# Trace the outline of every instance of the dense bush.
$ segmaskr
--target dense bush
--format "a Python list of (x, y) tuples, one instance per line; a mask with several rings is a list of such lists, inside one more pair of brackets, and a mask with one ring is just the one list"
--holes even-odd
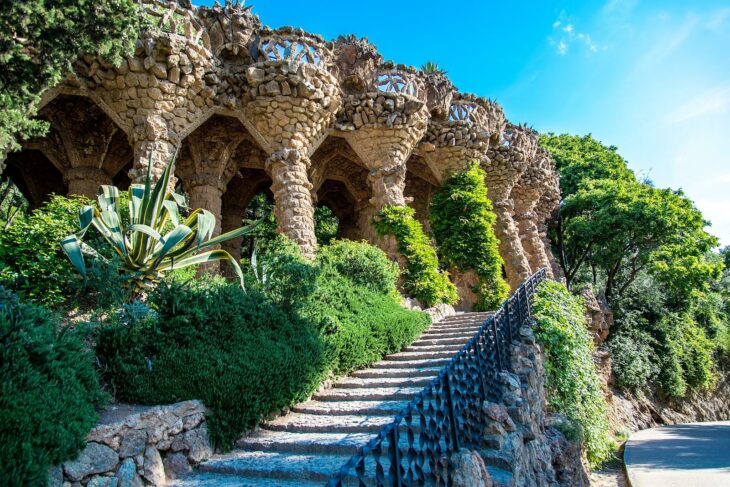
[(570, 294), (562, 284), (550, 281), (541, 284), (533, 300), (533, 308), (536, 321), (536, 336), (544, 347), (546, 358), (546, 378), (549, 405), (552, 410), (562, 413), (581, 426), (584, 443), (590, 463), (596, 466), (608, 459), (612, 451), (613, 441), (609, 433), (606, 403), (593, 360), (594, 345), (586, 326), (584, 311), (584, 304), (581, 299)]
[(654, 341), (650, 335), (636, 329), (633, 333), (613, 333), (607, 343), (607, 347), (611, 354), (611, 367), (618, 386), (629, 389), (637, 389), (643, 387), (657, 375), (658, 369), (653, 348)]
[(157, 314), (130, 316), (128, 311), (110, 323), (100, 326), (97, 348), (105, 378), (113, 385), (117, 398), (124, 401), (148, 404), (168, 403), (188, 399), (202, 399), (211, 412), (210, 421), (212, 441), (223, 448), (229, 448), (240, 433), (256, 424), (262, 416), (304, 399), (315, 390), (327, 371), (326, 350), (315, 328), (305, 323), (296, 322), (254, 288), (243, 293), (238, 285), (219, 278), (159, 286), (149, 299)]
[(315, 231), (316, 239), (319, 245), (325, 245), (337, 238), (339, 227), (339, 220), (329, 207), (324, 205), (316, 206), (314, 215), (315, 223)]
[(0, 277), (6, 284), (24, 297), (37, 303), (55, 306), (76, 295), (83, 285), (82, 281), (64, 254), (59, 244), (64, 237), (78, 229), (78, 210), (91, 201), (83, 197), (75, 196), (71, 197), (53, 196), (48, 202), (28, 215), (16, 217), (8, 229), (0, 233)]
[(340, 274), (355, 283), (367, 287), (376, 292), (384, 294), (390, 294), (396, 292), (395, 286), (399, 272), (398, 265), (390, 260), (386, 254), (380, 249), (364, 242), (357, 242), (346, 240), (335, 240), (329, 245), (323, 246), (318, 253), (318, 260), (322, 265), (331, 266)]
[(455, 286), (449, 281), (448, 274), (439, 271), (438, 257), (428, 238), (424, 232), (422, 226), (415, 218), (413, 209), (406, 206), (387, 206), (377, 213), (373, 224), (380, 235), (391, 235), (396, 238), (399, 252), (408, 262), (402, 275), (404, 280), (404, 290), (428, 307), (440, 303), (455, 303), (458, 298)]
[(509, 295), (509, 287), (502, 277), (502, 268), (503, 262), (498, 249), (499, 243), (493, 229), (496, 219), (491, 203), (487, 196), (487, 189), (485, 183), (485, 172), (474, 162), (467, 170), (452, 175), (434, 195), (430, 208), (431, 229), (438, 245), (442, 261), (446, 267), (454, 266), (462, 271), (474, 270), (479, 277), (479, 284), (474, 290), (478, 297), (475, 310), (495, 310)]
[(0, 401), (0, 459), (1, 485), (45, 485), (47, 473), (50, 466), (72, 458), (85, 444), (85, 438), (96, 420), (95, 408), (103, 399), (94, 369), (92, 356), (85, 349), (78, 332), (60, 327), (49, 312), (37, 306), (19, 303), (15, 296), (0, 287)]
[[(323, 250), (326, 262), (309, 262), (301, 258), (295, 245), (281, 237), (258, 246), (256, 262), (248, 272), (259, 276), (248, 281), (245, 293), (236, 285), (219, 278), (196, 280), (187, 283), (176, 281), (162, 285), (150, 297), (151, 312), (139, 312), (140, 306), (128, 306), (109, 323), (100, 325), (97, 349), (105, 379), (112, 385), (118, 399), (149, 404), (201, 398), (211, 411), (210, 426), (213, 441), (225, 449), (244, 431), (252, 427), (263, 417), (308, 397), (327, 375), (365, 366), (411, 343), (429, 323), (427, 315), (402, 308), (393, 294), (377, 290), (383, 283), (383, 276), (376, 272), (373, 283), (355, 266), (348, 266), (341, 249), (365, 244), (343, 244), (339, 250)], [(374, 254), (372, 250), (360, 249), (363, 256)], [(353, 256), (355, 264), (365, 257)]]

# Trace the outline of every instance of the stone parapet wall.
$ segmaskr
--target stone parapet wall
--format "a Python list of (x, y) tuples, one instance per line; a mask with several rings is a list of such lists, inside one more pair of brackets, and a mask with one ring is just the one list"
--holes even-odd
[(105, 412), (106, 417), (87, 435), (87, 445), (79, 454), (77, 458), (51, 469), (49, 487), (136, 487), (165, 485), (166, 481), (190, 472), (193, 466), (210, 457), (212, 453), (205, 417), (206, 409), (200, 401), (185, 401), (176, 404), (143, 408), (120, 406), (118, 411), (110, 410)]

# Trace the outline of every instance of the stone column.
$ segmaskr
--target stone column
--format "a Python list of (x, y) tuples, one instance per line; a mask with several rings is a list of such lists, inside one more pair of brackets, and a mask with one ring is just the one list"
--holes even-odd
[[(176, 153), (179, 143), (176, 137), (168, 127), (165, 121), (160, 114), (155, 113), (143, 118), (134, 129), (130, 138), (130, 142), (133, 148), (133, 166), (128, 173), (133, 183), (144, 184), (147, 174), (147, 169), (151, 159), (152, 164), (151, 179), (153, 183), (160, 178), (166, 166)], [(169, 189), (173, 189), (176, 179), (172, 176)]]
[[(212, 236), (214, 237), (220, 235), (221, 231), (221, 219), (222, 195), (225, 188), (221, 186), (217, 178), (208, 174), (201, 174), (194, 176), (188, 183), (189, 205), (191, 209), (201, 208), (209, 211), (214, 216), (216, 224)], [(219, 261), (203, 264), (198, 267), (198, 276), (207, 273), (218, 274), (220, 267)], [(205, 248), (206, 252), (221, 247), (219, 246)]]
[(517, 226), (512, 218), (513, 209), (513, 205), (511, 201), (503, 201), (493, 202), (497, 220), (495, 227), (495, 233), (500, 242), (499, 249), (504, 261), (507, 280), (512, 291), (516, 290), (531, 274), (530, 267), (520, 241), (520, 238)]
[(67, 169), (64, 175), (64, 179), (68, 187), (68, 195), (78, 195), (85, 196), (91, 199), (95, 199), (101, 185), (112, 185), (112, 178), (101, 169), (93, 167), (76, 167)]
[(311, 161), (302, 150), (294, 149), (282, 149), (270, 154), (265, 163), (265, 168), (272, 180), (272, 185), (271, 189), (275, 200), (275, 213), (277, 221), (278, 231), (298, 244), (304, 257), (313, 258), (317, 247), (315, 232), (314, 209), (312, 198), (313, 185), (309, 181), (307, 171)]
[[(224, 203), (222, 208), (221, 221), (221, 232), (224, 233), (237, 229), (242, 226), (242, 219), (245, 211), (245, 207), (227, 204)], [(226, 251), (239, 263), (241, 259), (241, 248), (244, 237), (239, 237), (225, 241), (221, 244), (221, 248)], [(235, 276), (230, 266), (224, 265), (222, 271), (223, 275), (230, 278), (234, 278)]]

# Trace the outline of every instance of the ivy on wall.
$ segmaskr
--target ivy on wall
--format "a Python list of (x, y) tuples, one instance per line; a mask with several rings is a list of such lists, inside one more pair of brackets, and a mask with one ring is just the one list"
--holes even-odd
[(445, 267), (454, 267), (463, 272), (474, 271), (479, 278), (479, 283), (473, 290), (479, 297), (474, 309), (482, 311), (496, 309), (509, 294), (509, 287), (502, 277), (502, 269), (503, 261), (498, 251), (499, 242), (494, 232), (495, 217), (485, 183), (485, 173), (475, 161), (466, 170), (456, 173), (447, 179), (441, 188), (434, 194), (430, 208), (431, 229), (438, 245), (442, 262)]
[(417, 299), (426, 306), (432, 306), (439, 303), (453, 304), (458, 298), (456, 287), (449, 281), (448, 274), (440, 271), (437, 254), (423, 228), (420, 222), (415, 219), (413, 209), (409, 207), (388, 205), (376, 214), (373, 223), (377, 232), (382, 236), (391, 235), (396, 238), (399, 252), (407, 261), (407, 265), (402, 275), (406, 292)]

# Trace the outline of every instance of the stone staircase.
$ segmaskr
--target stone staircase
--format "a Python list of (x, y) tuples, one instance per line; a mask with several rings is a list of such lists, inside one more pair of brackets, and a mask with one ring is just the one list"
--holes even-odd
[(259, 429), (238, 440), (235, 450), (222, 455), (217, 455), (199, 466), (197, 471), (188, 477), (167, 484), (176, 487), (230, 487), (257, 486), (264, 487), (323, 486), (333, 473), (337, 472), (353, 455), (397, 415), (409, 401), (436, 377), (439, 372), (475, 333), (489, 314), (485, 313), (463, 313), (446, 318), (430, 327), (410, 346), (401, 352), (390, 355), (366, 369), (357, 371), (333, 384), (333, 386), (314, 395), (310, 400), (294, 406), (289, 414), (263, 423)]

